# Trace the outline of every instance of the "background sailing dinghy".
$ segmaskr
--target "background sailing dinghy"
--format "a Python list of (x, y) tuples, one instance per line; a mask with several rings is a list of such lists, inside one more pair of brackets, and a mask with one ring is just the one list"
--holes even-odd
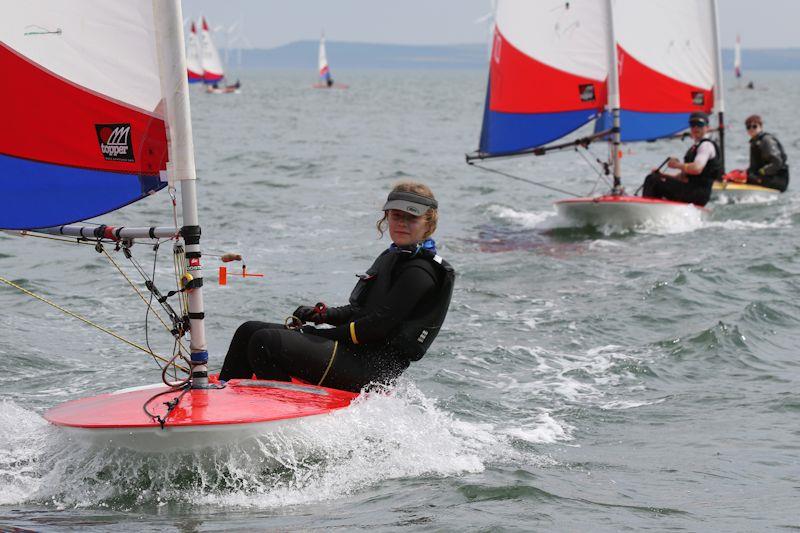
[[(754, 184), (730, 180), (724, 180), (722, 181), (715, 181), (712, 188), (711, 200), (720, 203), (751, 203), (770, 202), (780, 197), (781, 191), (774, 189)], [(746, 171), (738, 171), (743, 173), (746, 178)]]
[(332, 80), (331, 72), (327, 57), (324, 33), (320, 39), (318, 54), (318, 65), (319, 81), (311, 86), (314, 88), (321, 89), (328, 89), (332, 88), (337, 89), (346, 89), (350, 86), (346, 84), (337, 83)]
[[(308, 384), (234, 379), (223, 385), (208, 376), (202, 288), (202, 272), (194, 158), (180, 4), (178, 0), (86, 0), (77, 6), (57, 0), (40, 0), (17, 5), (0, 19), (0, 69), (28, 88), (11, 94), (9, 84), (0, 88), (4, 126), (0, 132), (0, 220), (1, 229), (69, 236), (71, 241), (91, 242), (113, 262), (110, 251), (114, 247), (135, 265), (134, 241), (172, 243), (176, 268), (176, 291), (162, 292), (140, 267), (147, 288), (169, 317), (164, 325), (174, 336), (174, 354), (165, 358), (131, 341), (125, 341), (162, 362), (162, 383), (68, 402), (49, 410), (44, 418), (85, 440), (149, 451), (207, 446), (244, 439), (307, 417), (326, 414), (348, 406), (357, 394)], [(171, 195), (159, 195), (165, 202), (165, 220), (174, 220), (173, 227), (115, 227), (71, 223), (104, 214), (151, 195), (167, 186)], [(183, 225), (179, 227), (174, 198), (179, 187)], [(0, 277), (0, 282), (36, 296), (14, 282)], [(56, 123), (65, 127), (49, 128), (40, 125)], [(149, 316), (159, 316), (151, 306)]]
[[(479, 151), (467, 155), (467, 162), (524, 155), (542, 155), (555, 150), (570, 149), (581, 150), (597, 140), (608, 140), (609, 158), (605, 166), (606, 176), (611, 175), (608, 194), (592, 197), (578, 197), (555, 202), (558, 213), (577, 225), (629, 227), (651, 222), (667, 224), (674, 220), (702, 218), (708, 210), (692, 204), (633, 196), (626, 193), (621, 184), (620, 143), (668, 138), (687, 128), (690, 112), (717, 110), (721, 128), (724, 120), (715, 0), (686, 0), (643, 2), (635, 0), (586, 0), (577, 2), (498, 0), (495, 31)], [(569, 142), (548, 144), (595, 120), (595, 134)]]
[(202, 17), (201, 24), (200, 54), (203, 73), (203, 81), (206, 86), (206, 92), (210, 94), (240, 93), (240, 84), (238, 80), (233, 84), (223, 86), (221, 85), (225, 78), (222, 62), (217, 48), (211, 35), (211, 31), (204, 16)]

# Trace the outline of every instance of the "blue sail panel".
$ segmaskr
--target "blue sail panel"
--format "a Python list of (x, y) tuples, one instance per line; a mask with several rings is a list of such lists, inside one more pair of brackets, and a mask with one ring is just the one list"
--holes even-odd
[(540, 146), (558, 139), (581, 127), (597, 116), (594, 110), (582, 110), (552, 113), (537, 113), (533, 114), (519, 113), (507, 113), (491, 111), (487, 105), (481, 134), (479, 151), (484, 154), (493, 155), (510, 154)]
[(80, 221), (109, 212), (141, 199), (167, 185), (157, 176), (119, 173), (70, 167), (0, 155), (0, 229), (30, 229), (46, 227)]
[[(680, 113), (654, 113), (630, 111), (622, 109), (620, 113), (621, 135), (621, 142), (649, 141), (671, 136), (688, 128), (688, 121), (690, 113), (686, 112)], [(595, 124), (595, 132), (611, 129), (612, 125), (610, 113), (604, 112)]]

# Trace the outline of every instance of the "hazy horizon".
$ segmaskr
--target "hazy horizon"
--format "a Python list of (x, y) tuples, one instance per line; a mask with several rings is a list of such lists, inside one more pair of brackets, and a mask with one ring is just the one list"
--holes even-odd
[[(490, 0), (408, 0), (398, 3), (387, 0), (294, 0), (290, 2), (275, 0), (228, 0), (224, 4), (216, 0), (183, 0), (183, 12), (187, 20), (205, 15), (213, 28), (219, 28), (219, 45), (229, 38), (233, 47), (268, 49), (298, 41), (318, 39), (323, 30), (330, 41), (429, 46), (488, 43), (488, 24), (485, 20), (491, 9)], [(769, 49), (800, 48), (800, 32), (795, 31), (796, 21), (800, 19), (800, 3), (796, 0), (719, 0), (720, 40), (723, 48), (733, 48), (737, 34), (741, 35), (743, 49)]]

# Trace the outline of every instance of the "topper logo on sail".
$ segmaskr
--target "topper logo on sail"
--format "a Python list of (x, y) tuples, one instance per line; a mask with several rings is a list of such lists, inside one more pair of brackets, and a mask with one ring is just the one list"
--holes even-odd
[(124, 124), (97, 124), (95, 125), (101, 152), (106, 160), (126, 162), (134, 162), (131, 134), (131, 125), (122, 123)]
[(579, 86), (579, 92), (581, 101), (595, 101), (596, 97), (595, 96), (595, 90), (593, 84), (583, 84)]

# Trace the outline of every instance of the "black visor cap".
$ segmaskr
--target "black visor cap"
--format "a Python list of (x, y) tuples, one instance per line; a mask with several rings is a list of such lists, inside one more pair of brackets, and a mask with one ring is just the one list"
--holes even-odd
[(420, 216), (426, 213), (430, 209), (438, 209), (438, 202), (434, 199), (416, 193), (404, 191), (393, 191), (388, 196), (387, 201), (383, 207), (383, 211), (392, 210), (400, 210), (411, 214), (415, 216)]

